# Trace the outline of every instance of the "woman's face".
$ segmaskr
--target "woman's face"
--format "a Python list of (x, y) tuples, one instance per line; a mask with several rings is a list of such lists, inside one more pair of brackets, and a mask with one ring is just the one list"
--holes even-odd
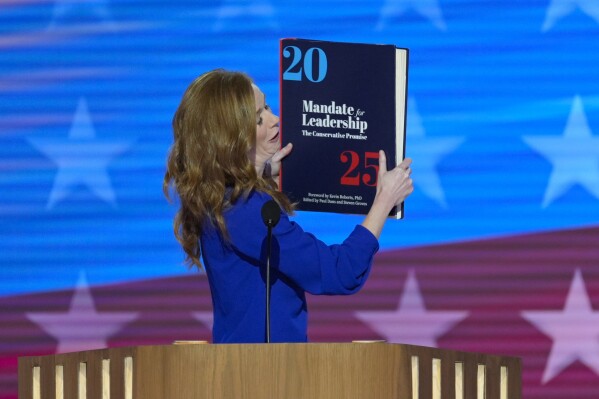
[(256, 107), (256, 117), (257, 123), (256, 134), (255, 165), (265, 164), (280, 148), (279, 131), (279, 118), (273, 114), (271, 108), (265, 103), (265, 96), (262, 92), (256, 85), (252, 85), (254, 92)]

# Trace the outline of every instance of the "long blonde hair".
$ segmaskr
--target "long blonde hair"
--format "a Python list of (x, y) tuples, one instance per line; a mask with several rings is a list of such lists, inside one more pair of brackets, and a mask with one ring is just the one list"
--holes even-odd
[(287, 213), (292, 211), (292, 206), (286, 196), (278, 191), (274, 179), (258, 175), (248, 153), (256, 146), (256, 108), (251, 79), (246, 74), (219, 69), (205, 73), (193, 81), (185, 92), (172, 121), (174, 142), (169, 152), (163, 186), (164, 195), (170, 200), (169, 188), (173, 186), (180, 200), (180, 207), (174, 219), (174, 233), (186, 253), (186, 263), (200, 267), (201, 250), (199, 240), (203, 227), (214, 226), (228, 242), (228, 235), (223, 213), (241, 197), (245, 198), (254, 190), (269, 193)]

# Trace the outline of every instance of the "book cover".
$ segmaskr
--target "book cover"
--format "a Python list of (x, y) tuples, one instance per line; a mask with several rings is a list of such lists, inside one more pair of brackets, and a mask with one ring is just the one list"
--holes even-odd
[[(387, 158), (387, 166), (390, 170), (405, 158), (405, 136), (408, 50), (391, 45), (334, 42), (299, 39), (280, 39), (280, 117), (283, 143), (293, 142), (294, 150), (283, 162), (281, 177), (281, 189), (297, 204), (299, 210), (359, 214), (367, 214), (375, 196), (378, 170), (378, 150), (384, 150)], [(403, 204), (393, 209), (390, 216), (403, 218)]]

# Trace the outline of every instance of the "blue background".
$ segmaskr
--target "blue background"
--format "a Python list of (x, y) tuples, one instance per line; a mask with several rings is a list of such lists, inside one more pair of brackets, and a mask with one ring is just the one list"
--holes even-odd
[[(330, 342), (365, 338), (407, 343), (432, 338), (426, 346), (521, 356), (523, 392), (527, 398), (595, 398), (599, 389), (599, 351), (596, 338), (599, 295), (599, 5), (597, 0), (469, 1), (454, 0), (307, 0), (125, 1), (107, 0), (6, 0), (0, 3), (0, 398), (15, 399), (17, 388), (17, 357), (103, 347), (170, 343), (176, 339), (208, 339), (211, 325), (210, 293), (205, 278), (184, 266), (182, 251), (173, 236), (172, 220), (177, 207), (164, 199), (162, 185), (167, 153), (172, 142), (171, 118), (187, 85), (201, 73), (219, 67), (248, 72), (261, 87), (275, 112), (279, 113), (279, 38), (292, 37), (337, 41), (391, 44), (410, 49), (406, 155), (413, 158), (414, 193), (406, 202), (404, 219), (387, 221), (370, 279), (361, 294), (349, 297), (310, 297), (310, 338)], [(342, 241), (362, 216), (298, 212), (294, 220), (329, 244)], [(452, 325), (434, 324), (449, 317)]]
[[(245, 71), (253, 77), (278, 113), (279, 39), (283, 37), (389, 44), (410, 48), (410, 64), (407, 156), (413, 157), (415, 191), (406, 204), (406, 219), (387, 223), (381, 242), (383, 250), (469, 240), (597, 224), (599, 216), (599, 9), (593, 1), (400, 1), (284, 1), (76, 1), (49, 1), (3, 2), (0, 15), (0, 296), (73, 287), (83, 270), (90, 285), (189, 274), (172, 233), (172, 218), (177, 206), (168, 204), (161, 191), (165, 160), (172, 138), (170, 122), (184, 89), (197, 75), (217, 67)], [(339, 242), (362, 217), (299, 212), (295, 220), (328, 243)], [(530, 138), (564, 139), (568, 126), (587, 137), (544, 146), (545, 151), (561, 151), (563, 166), (530, 144)], [(551, 177), (566, 179), (562, 190), (552, 186)], [(577, 169), (586, 161), (585, 171)]]

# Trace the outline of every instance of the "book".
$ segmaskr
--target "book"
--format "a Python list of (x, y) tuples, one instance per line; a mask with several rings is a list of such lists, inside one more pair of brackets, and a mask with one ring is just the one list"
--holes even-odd
[[(287, 38), (280, 40), (280, 129), (283, 143), (293, 142), (294, 149), (283, 161), (279, 186), (297, 205), (297, 210), (358, 214), (367, 214), (373, 201), (376, 193), (379, 150), (385, 151), (389, 171), (405, 158), (405, 137), (409, 49), (388, 45), (337, 42)], [(403, 218), (403, 203), (391, 211), (391, 217)]]

